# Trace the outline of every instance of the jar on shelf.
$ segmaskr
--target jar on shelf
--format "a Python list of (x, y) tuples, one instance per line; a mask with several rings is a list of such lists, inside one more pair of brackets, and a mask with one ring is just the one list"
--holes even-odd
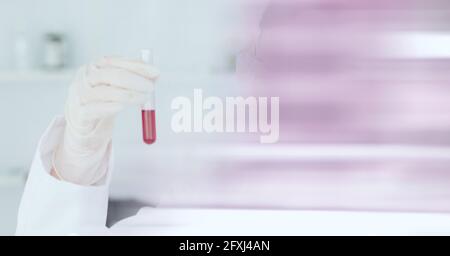
[(64, 58), (64, 50), (65, 46), (64, 37), (62, 34), (54, 33), (49, 33), (45, 35), (44, 42), (44, 55), (43, 64), (45, 68), (51, 70), (55, 70), (64, 68), (65, 63)]

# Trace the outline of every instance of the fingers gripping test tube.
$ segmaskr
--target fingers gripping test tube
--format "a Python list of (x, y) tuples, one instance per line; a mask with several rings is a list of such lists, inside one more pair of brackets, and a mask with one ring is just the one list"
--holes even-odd
[[(152, 91), (149, 96), (149, 98), (142, 106), (141, 114), (142, 116), (142, 129), (143, 139), (144, 143), (149, 144), (153, 144), (156, 140), (156, 125), (155, 120), (156, 122), (155, 111), (155, 91)], [(153, 64), (153, 54), (151, 50), (142, 50), (141, 55), (142, 61), (148, 64)]]

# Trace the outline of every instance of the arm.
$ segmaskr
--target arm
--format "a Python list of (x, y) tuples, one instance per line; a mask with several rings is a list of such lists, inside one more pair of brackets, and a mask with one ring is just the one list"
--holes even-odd
[[(109, 177), (106, 179), (104, 184), (97, 186), (83, 186), (59, 180), (50, 175), (51, 165), (51, 159), (58, 142), (61, 138), (66, 124), (64, 119), (60, 117), (54, 120), (42, 137), (39, 143), (38, 148), (31, 166), (30, 171), (21, 202), (19, 210), (18, 221), (16, 235), (31, 235), (36, 234), (59, 235), (75, 233), (100, 232), (105, 228), (108, 197)], [(110, 174), (112, 170), (111, 164), (108, 164), (108, 173)]]
[(64, 118), (57, 118), (42, 137), (31, 168), (19, 210), (17, 230), (17, 234), (60, 234), (101, 232), (105, 230), (105, 223), (107, 210), (109, 179), (112, 170), (111, 159), (111, 142), (114, 119), (118, 112), (128, 105), (138, 105), (144, 102), (149, 92), (153, 90), (153, 81), (158, 75), (157, 71), (141, 62), (126, 61), (121, 59), (105, 58), (92, 65), (80, 69), (75, 80), (70, 89), (68, 99), (66, 103)]

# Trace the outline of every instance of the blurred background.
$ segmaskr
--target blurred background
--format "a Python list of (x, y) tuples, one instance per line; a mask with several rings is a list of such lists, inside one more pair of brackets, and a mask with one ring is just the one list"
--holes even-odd
[[(423, 212), (448, 212), (450, 208), (450, 104), (449, 70), (450, 66), (450, 4), (440, 0), (409, 0), (387, 1), (349, 0), (212, 1), (138, 0), (132, 2), (99, 0), (62, 1), (44, 0), (36, 2), (0, 0), (0, 113), (3, 118), (0, 128), (0, 235), (13, 234), (19, 200), (30, 164), (39, 139), (52, 119), (62, 111), (67, 89), (77, 67), (105, 55), (117, 55), (137, 59), (141, 48), (152, 48), (155, 52), (155, 61), (162, 73), (157, 89), (157, 143), (149, 147), (141, 142), (140, 109), (129, 109), (120, 115), (114, 137), (115, 162), (108, 224), (135, 213), (140, 206), (158, 206), (233, 208), (357, 210)], [(270, 145), (259, 144), (259, 134), (175, 134), (170, 127), (172, 98), (179, 96), (193, 97), (193, 88), (202, 88), (205, 96), (275, 96), (280, 97), (280, 142)]]

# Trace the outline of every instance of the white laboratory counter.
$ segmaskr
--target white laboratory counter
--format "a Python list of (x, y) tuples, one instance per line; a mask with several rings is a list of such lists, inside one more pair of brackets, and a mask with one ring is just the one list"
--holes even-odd
[(450, 214), (416, 213), (372, 212), (328, 211), (273, 210), (189, 209), (180, 209), (143, 208), (137, 215), (126, 219), (116, 224), (111, 230), (113, 234), (148, 235), (164, 236), (169, 235), (268, 235), (274, 236), (283, 235), (446, 235), (450, 234)]

